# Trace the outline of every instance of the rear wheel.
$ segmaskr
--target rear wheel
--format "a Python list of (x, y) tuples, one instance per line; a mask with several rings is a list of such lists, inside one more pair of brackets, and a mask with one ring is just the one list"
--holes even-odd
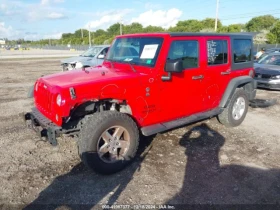
[(248, 110), (248, 97), (246, 93), (243, 89), (236, 89), (236, 90), (231, 99), (228, 105), (220, 115), (218, 115), (218, 119), (220, 123), (221, 123), (227, 127), (234, 127), (240, 125), (243, 121), (244, 120)]
[(94, 114), (85, 121), (81, 131), (78, 143), (79, 153), (84, 164), (95, 171), (102, 174), (111, 174), (120, 171), (132, 161), (136, 154), (139, 142), (139, 132), (135, 123), (128, 115), (113, 111), (106, 111)]

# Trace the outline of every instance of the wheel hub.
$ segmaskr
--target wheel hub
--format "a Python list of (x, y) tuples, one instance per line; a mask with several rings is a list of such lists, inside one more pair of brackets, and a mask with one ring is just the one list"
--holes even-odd
[(124, 128), (120, 126), (113, 126), (104, 131), (99, 139), (98, 144), (98, 154), (101, 159), (105, 162), (115, 162), (115, 161), (123, 159), (129, 147), (130, 143), (130, 137), (128, 131)]
[(237, 120), (241, 119), (245, 111), (245, 103), (246, 103), (244, 98), (242, 97), (238, 97), (235, 102), (233, 106), (233, 108), (232, 115), (235, 120)]

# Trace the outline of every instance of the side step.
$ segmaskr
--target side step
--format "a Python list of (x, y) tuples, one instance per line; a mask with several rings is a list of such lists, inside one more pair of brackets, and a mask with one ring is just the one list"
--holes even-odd
[(167, 122), (163, 123), (160, 123), (148, 126), (141, 128), (143, 135), (148, 136), (158, 133), (178, 127), (195, 122), (199, 121), (200, 120), (210, 118), (219, 114), (224, 110), (222, 108), (218, 108), (209, 111), (197, 114), (192, 115), (187, 117), (181, 118)]

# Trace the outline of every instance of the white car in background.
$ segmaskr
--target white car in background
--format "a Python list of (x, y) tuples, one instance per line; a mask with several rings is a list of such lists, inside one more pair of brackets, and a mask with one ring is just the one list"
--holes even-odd
[(110, 46), (111, 45), (100, 45), (91, 47), (86, 51), (78, 56), (69, 58), (62, 60), (61, 61), (62, 70), (65, 71), (80, 69), (84, 67), (90, 67), (97, 66), (102, 64)]

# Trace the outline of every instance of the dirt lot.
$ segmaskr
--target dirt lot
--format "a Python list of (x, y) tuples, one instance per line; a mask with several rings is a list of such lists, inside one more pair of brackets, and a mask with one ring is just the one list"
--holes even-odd
[[(246, 119), (242, 125), (236, 128), (230, 129), (219, 124), (215, 118), (170, 131), (142, 141), (140, 151), (136, 161), (129, 167), (120, 173), (109, 176), (101, 176), (85, 168), (78, 158), (76, 144), (74, 140), (65, 137), (60, 139), (58, 147), (53, 147), (47, 143), (39, 141), (32, 131), (27, 129), (21, 119), (20, 114), (25, 111), (29, 111), (32, 106), (32, 100), (26, 98), (27, 90), (39, 76), (49, 74), (60, 71), (58, 60), (32, 60), (8, 61), (0, 60), (0, 155), (0, 207), (21, 208), (26, 205), (26, 209), (53, 209), (57, 207), (79, 209), (75, 204), (85, 204), (84, 208), (93, 207), (98, 203), (133, 204), (236, 204), (274, 204), (280, 202), (280, 104), (267, 108), (250, 108)], [(277, 98), (280, 102), (280, 91), (258, 90), (257, 97), (262, 99)], [(52, 207), (40, 204), (52, 204)]]

